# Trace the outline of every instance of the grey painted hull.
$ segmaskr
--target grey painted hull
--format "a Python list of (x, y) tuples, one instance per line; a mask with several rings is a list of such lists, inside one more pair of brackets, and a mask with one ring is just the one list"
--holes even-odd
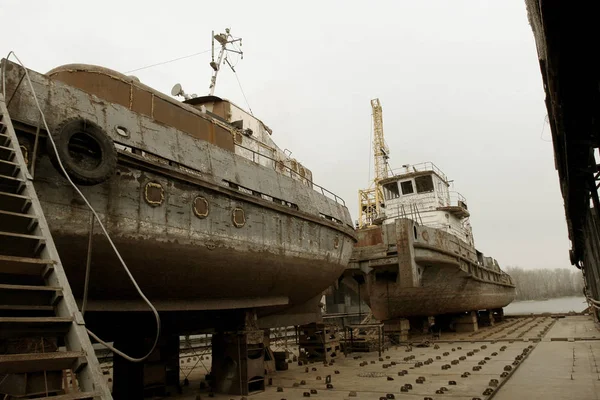
[[(197, 185), (174, 182), (155, 174), (121, 166), (118, 175), (103, 184), (82, 189), (102, 219), (119, 251), (142, 289), (159, 310), (170, 311), (264, 307), (280, 310), (306, 302), (325, 290), (343, 271), (351, 254), (353, 238), (330, 226), (238, 198), (233, 198)], [(81, 298), (85, 273), (90, 213), (80, 202), (73, 190), (45, 159), (34, 182), (75, 296)], [(96, 225), (92, 251), (92, 272), (90, 282), (89, 311), (146, 310), (107, 241)], [(151, 207), (143, 201), (144, 184), (150, 181), (160, 183), (165, 189), (165, 204), (159, 207)], [(197, 195), (209, 200), (209, 216), (199, 219), (192, 211), (192, 201)], [(244, 227), (236, 228), (231, 220), (234, 207), (244, 209), (246, 221)]]

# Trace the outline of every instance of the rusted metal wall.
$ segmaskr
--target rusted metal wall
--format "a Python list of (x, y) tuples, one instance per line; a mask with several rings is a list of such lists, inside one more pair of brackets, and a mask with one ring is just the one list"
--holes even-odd
[[(68, 65), (49, 72), (48, 76), (54, 80), (60, 81), (94, 95), (111, 103), (118, 104), (152, 119), (161, 124), (172, 127), (189, 134), (195, 138), (207, 141), (230, 151), (234, 152), (234, 145), (231, 133), (195, 112), (185, 108), (181, 103), (175, 103), (166, 96), (147, 87), (143, 87), (135, 80), (98, 67), (72, 65)], [(224, 112), (222, 105), (220, 112)]]
[[(597, 51), (585, 51), (585, 49), (597, 49), (600, 42), (600, 26), (598, 22), (598, 2), (567, 2), (543, 0), (526, 0), (528, 15), (536, 45), (543, 85), (546, 95), (545, 101), (551, 130), (556, 170), (559, 178), (571, 248), (569, 254), (572, 264), (584, 271), (589, 292), (585, 295), (591, 298), (589, 303), (599, 302), (598, 279), (600, 272), (600, 238), (597, 219), (600, 211), (600, 201), (598, 192), (600, 176), (600, 160), (597, 155), (600, 143), (600, 58)], [(590, 210), (590, 201), (594, 209)]]
[[(320, 193), (303, 184), (302, 181), (290, 179), (271, 168), (259, 165), (251, 160), (241, 157), (221, 146), (212, 146), (209, 141), (198, 140), (194, 137), (171, 126), (165, 125), (147, 116), (130, 111), (128, 107), (117, 104), (108, 104), (98, 100), (92, 95), (58, 81), (50, 81), (46, 76), (30, 70), (30, 74), (36, 89), (36, 93), (44, 111), (51, 130), (70, 117), (77, 116), (91, 120), (103, 128), (110, 138), (117, 143), (161, 157), (167, 162), (173, 161), (202, 178), (222, 186), (227, 181), (252, 190), (297, 204), (300, 210), (316, 216), (322, 214), (333, 217), (348, 226), (353, 226), (349, 211), (343, 204)], [(22, 85), (16, 93), (9, 109), (13, 118), (31, 126), (38, 126), (39, 115), (27, 86)], [(14, 63), (6, 63), (7, 93), (13, 93), (22, 74)], [(115, 127), (125, 128), (128, 133), (126, 137), (119, 135)], [(192, 112), (200, 112), (183, 103), (182, 107), (190, 108)]]

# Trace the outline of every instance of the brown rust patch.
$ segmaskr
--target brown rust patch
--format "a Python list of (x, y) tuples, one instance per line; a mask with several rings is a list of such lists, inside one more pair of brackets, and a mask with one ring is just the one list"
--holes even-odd
[(171, 127), (188, 134), (198, 139), (206, 141), (234, 153), (234, 142), (232, 132), (218, 125), (213, 121), (207, 118), (160, 93), (114, 71), (99, 67), (76, 65), (58, 67), (49, 73), (51, 79), (59, 81), (94, 95), (107, 102), (120, 105), (139, 114), (152, 118), (155, 122)]
[(363, 229), (357, 231), (358, 241), (355, 246), (358, 247), (371, 246), (379, 244), (383, 244), (383, 237), (381, 227), (377, 226), (375, 227), (371, 227)]
[(155, 207), (160, 206), (164, 202), (165, 196), (164, 190), (162, 186), (158, 183), (154, 182), (148, 182), (145, 186), (144, 193), (145, 201), (150, 205)]
[(193, 211), (195, 215), (199, 218), (205, 218), (208, 216), (209, 212), (209, 204), (206, 198), (205, 198), (201, 196), (198, 196), (194, 199), (193, 204)]
[(243, 137), (241, 133), (239, 132), (235, 132), (234, 136), (234, 140), (236, 144), (242, 144), (243, 140)]

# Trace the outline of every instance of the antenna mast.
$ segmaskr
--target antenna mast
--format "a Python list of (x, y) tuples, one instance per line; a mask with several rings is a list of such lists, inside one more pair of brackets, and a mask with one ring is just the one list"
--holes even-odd
[[(216, 35), (212, 31), (212, 56), (210, 64), (213, 70), (213, 74), (211, 78), (211, 82), (209, 87), (210, 91), (208, 94), (213, 95), (215, 91), (217, 77), (221, 66), (225, 61), (234, 72), (236, 71), (227, 58), (227, 53), (231, 52), (239, 54), (243, 60), (243, 51), (233, 48), (228, 48), (228, 46), (238, 42), (240, 47), (242, 46), (242, 38), (235, 38), (231, 35), (229, 27), (224, 32)], [(215, 56), (214, 52), (215, 48), (215, 39), (221, 46), (217, 62), (215, 62)]]

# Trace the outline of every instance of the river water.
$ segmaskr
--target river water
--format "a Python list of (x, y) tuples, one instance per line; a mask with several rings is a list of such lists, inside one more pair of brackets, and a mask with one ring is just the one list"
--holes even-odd
[(517, 301), (510, 304), (504, 308), (505, 315), (512, 315), (537, 313), (567, 313), (571, 311), (580, 312), (588, 307), (584, 297), (564, 297), (558, 298), (544, 300)]

